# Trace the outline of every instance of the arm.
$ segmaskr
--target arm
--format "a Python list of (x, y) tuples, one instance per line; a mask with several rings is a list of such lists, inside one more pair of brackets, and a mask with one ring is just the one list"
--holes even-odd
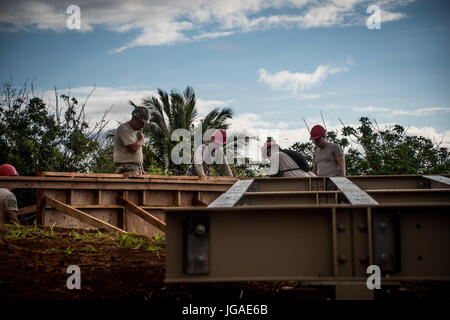
[(17, 200), (15, 196), (11, 194), (12, 195), (7, 196), (4, 203), (0, 205), (4, 206), (5, 212), (6, 218), (7, 216), (8, 223), (15, 223), (20, 224), (20, 223), (17, 217), (18, 208), (17, 204)]
[(125, 146), (128, 151), (131, 152), (135, 152), (139, 150), (142, 146), (144, 141), (144, 137), (141, 131), (138, 131), (137, 136), (138, 136), (138, 140), (135, 143), (131, 144)]
[(14, 223), (20, 224), (20, 223), (17, 217), (17, 211), (15, 210), (6, 210), (5, 212), (8, 219), (9, 223)]
[(346, 174), (346, 170), (345, 159), (344, 155), (342, 155), (337, 158), (336, 159), (337, 164), (339, 168), (339, 175), (341, 176), (345, 176)]
[(312, 170), (313, 174), (317, 176), (317, 167), (316, 163), (313, 163), (313, 169)]
[(201, 177), (206, 176), (203, 166), (203, 152), (205, 147), (204, 145), (200, 145), (195, 151), (194, 153), (194, 157), (192, 165), (194, 166), (194, 170), (195, 174)]

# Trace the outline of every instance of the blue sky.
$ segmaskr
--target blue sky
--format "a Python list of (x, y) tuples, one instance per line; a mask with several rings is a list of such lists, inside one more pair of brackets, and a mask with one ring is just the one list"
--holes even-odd
[[(41, 89), (44, 96), (49, 97), (55, 85), (62, 94), (70, 87), (72, 94), (80, 98), (85, 97), (95, 84), (96, 89), (88, 101), (86, 111), (94, 121), (107, 107), (114, 106), (109, 116), (111, 127), (128, 118), (131, 110), (126, 100), (139, 101), (159, 88), (168, 91), (175, 89), (181, 91), (188, 85), (194, 88), (203, 114), (215, 107), (230, 106), (236, 114), (231, 126), (236, 129), (279, 130), (279, 142), (285, 147), (296, 141), (306, 141), (308, 136), (303, 119), (311, 126), (321, 121), (321, 110), (329, 129), (341, 128), (340, 119), (346, 124), (356, 124), (360, 116), (369, 116), (382, 126), (397, 123), (409, 128), (407, 132), (434, 138), (450, 148), (450, 36), (449, 1), (367, 0), (320, 1), (300, 0), (207, 1), (203, 0), (133, 1), (49, 1), (2, 1), (0, 5), (1, 81), (7, 81), (12, 77), (16, 86), (35, 77), (35, 86)], [(73, 3), (80, 7), (81, 30), (69, 30), (65, 22), (70, 16), (65, 10)], [(381, 29), (368, 29), (366, 24), (370, 4), (380, 7)]]

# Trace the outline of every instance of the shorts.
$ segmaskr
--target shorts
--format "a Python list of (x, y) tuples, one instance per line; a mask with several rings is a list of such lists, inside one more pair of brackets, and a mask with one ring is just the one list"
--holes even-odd
[(117, 163), (115, 164), (116, 168), (116, 173), (123, 174), (138, 174), (136, 175), (144, 174), (141, 169), (141, 165), (136, 163)]

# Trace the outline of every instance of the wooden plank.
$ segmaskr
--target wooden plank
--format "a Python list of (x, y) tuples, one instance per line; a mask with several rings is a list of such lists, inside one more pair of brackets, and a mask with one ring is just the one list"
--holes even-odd
[(42, 177), (28, 177), (24, 176), (18, 177), (0, 177), (0, 183), (4, 188), (27, 189), (45, 189), (52, 190), (71, 189), (78, 190), (82, 189), (109, 190), (159, 190), (182, 191), (195, 191), (222, 192), (226, 191), (236, 180), (220, 181), (222, 180), (203, 180), (199, 181), (179, 180), (155, 179), (142, 180), (112, 179), (88, 178), (80, 178)]
[(248, 180), (241, 180), (237, 181), (234, 185), (229, 188), (227, 192), (223, 194), (215, 200), (210, 204), (209, 204), (208, 208), (229, 207), (233, 207), (241, 198), (253, 182), (253, 178)]
[(208, 205), (202, 201), (201, 200), (193, 199), (192, 201), (192, 205), (194, 206), (207, 207)]
[(105, 222), (90, 215), (84, 212), (74, 208), (57, 200), (47, 196), (46, 195), (45, 200), (46, 205), (50, 206), (55, 209), (62, 212), (83, 222), (95, 227), (126, 234), (127, 232), (110, 224)]
[[(39, 172), (40, 176), (49, 177), (57, 177), (84, 178), (114, 178), (123, 179), (125, 175), (121, 174), (95, 173), (88, 173), (66, 172)], [(234, 177), (212, 176), (204, 177), (203, 179), (197, 176), (178, 176), (156, 175), (130, 175), (126, 176), (139, 179), (158, 179), (181, 180), (193, 180), (197, 181), (204, 180), (220, 180), (231, 181), (238, 179)]]
[(342, 191), (348, 200), (352, 205), (378, 205), (378, 202), (371, 197), (364, 191), (354, 184), (348, 179), (345, 177), (330, 177), (329, 179), (336, 185), (338, 189)]
[(165, 232), (166, 224), (151, 214), (142, 209), (138, 206), (133, 203), (122, 197), (118, 197), (118, 202), (119, 204), (123, 204), (128, 210), (134, 213), (163, 232)]
[(440, 183), (447, 184), (445, 185), (450, 186), (450, 178), (439, 175), (425, 175), (423, 177)]
[(17, 216), (25, 215), (28, 214), (37, 212), (37, 205), (33, 205), (31, 206), (20, 208), (18, 209)]
[(36, 190), (36, 216), (36, 221), (37, 225), (42, 226), (40, 227), (44, 226), (45, 216), (45, 204), (44, 191), (41, 189), (37, 189), (39, 190)]

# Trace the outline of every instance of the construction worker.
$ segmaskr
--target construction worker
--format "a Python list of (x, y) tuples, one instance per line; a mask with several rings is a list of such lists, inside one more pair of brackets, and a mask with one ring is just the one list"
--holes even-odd
[(190, 176), (198, 176), (203, 177), (211, 175), (210, 167), (213, 163), (217, 164), (222, 171), (223, 175), (228, 176), (233, 176), (230, 167), (227, 162), (224, 155), (223, 151), (223, 147), (226, 143), (226, 131), (222, 129), (218, 129), (212, 134), (210, 142), (201, 145), (196, 148), (193, 159), (189, 168), (186, 174)]
[(136, 107), (132, 112), (132, 116), (131, 120), (119, 126), (114, 137), (114, 151), (113, 155), (116, 168), (116, 173), (133, 174), (144, 174), (142, 146), (144, 142), (144, 137), (141, 130), (149, 120), (149, 110), (145, 107)]
[(261, 150), (263, 159), (270, 159), (270, 176), (285, 177), (303, 177), (316, 176), (311, 171), (310, 167), (307, 162), (304, 156), (300, 153), (295, 151), (289, 150), (280, 149), (280, 146), (275, 142), (268, 142), (263, 146)]
[[(18, 208), (16, 196), (12, 193), (12, 189), (0, 188), (0, 225), (8, 223), (15, 223), (20, 224), (17, 216)], [(0, 176), (17, 176), (19, 175), (16, 170), (12, 165), (4, 164), (0, 166)]]
[(316, 125), (311, 129), (310, 136), (310, 140), (313, 140), (317, 148), (314, 152), (313, 157), (313, 173), (319, 176), (346, 176), (346, 168), (343, 148), (338, 144), (326, 142), (326, 129), (320, 125)]

